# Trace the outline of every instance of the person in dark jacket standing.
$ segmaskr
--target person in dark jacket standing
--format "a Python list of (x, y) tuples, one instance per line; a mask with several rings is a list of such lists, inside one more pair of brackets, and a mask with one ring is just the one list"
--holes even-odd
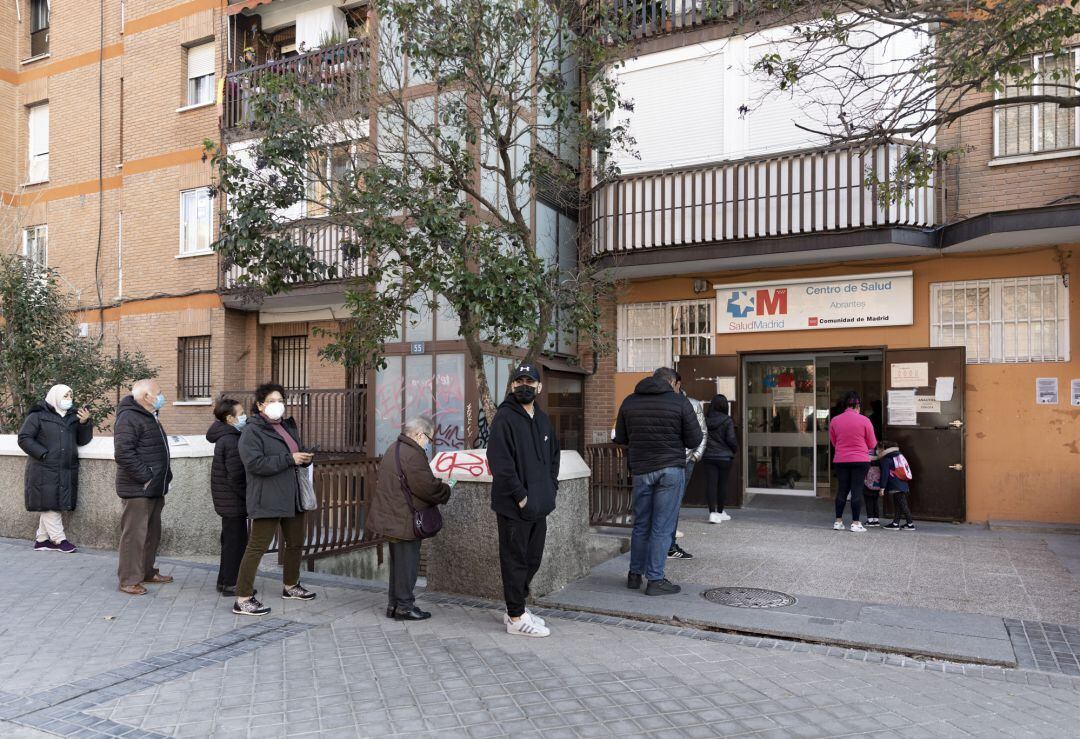
[(29, 456), (25, 476), (25, 504), (27, 512), (40, 512), (34, 547), (34, 551), (76, 552), (76, 547), (67, 539), (63, 526), (61, 511), (72, 511), (76, 508), (79, 464), (77, 447), (87, 444), (92, 439), (93, 429), (88, 411), (82, 408), (74, 410), (71, 387), (57, 384), (49, 390), (44, 401), (32, 407), (18, 433), (18, 445)]
[(211, 472), (211, 495), (215, 511), (221, 518), (221, 550), (217, 583), (217, 589), (223, 596), (234, 597), (239, 566), (248, 540), (248, 527), (246, 507), (246, 474), (239, 453), (239, 440), (247, 419), (242, 405), (231, 397), (218, 400), (214, 410), (215, 420), (206, 433), (206, 439), (215, 446)]
[(407, 421), (400, 436), (385, 452), (379, 465), (378, 480), (366, 522), (366, 528), (389, 539), (389, 580), (387, 617), (407, 621), (425, 620), (432, 615), (415, 606), (414, 589), (419, 570), (421, 543), (414, 530), (412, 510), (422, 510), (448, 502), (452, 486), (434, 477), (427, 460), (435, 431), (432, 421), (424, 416)]
[(675, 391), (677, 375), (671, 368), (659, 368), (652, 377), (641, 381), (618, 410), (614, 443), (628, 446), (629, 470), (633, 478), (634, 524), (631, 541), (631, 560), (626, 587), (640, 589), (643, 574), (647, 579), (646, 595), (676, 594), (682, 589), (664, 577), (668, 550), (674, 533), (685, 479), (686, 450), (698, 447), (703, 437), (695, 412), (688, 399)]
[(118, 574), (120, 591), (132, 595), (141, 595), (147, 592), (144, 583), (162, 584), (172, 582), (174, 578), (157, 572), (155, 562), (161, 534), (161, 513), (172, 476), (167, 436), (158, 419), (158, 411), (165, 405), (165, 399), (156, 380), (144, 379), (134, 383), (130, 395), (119, 401), (114, 428), (114, 455), (117, 466), (116, 489), (122, 503), (121, 529)]
[(704, 456), (706, 475), (706, 495), (709, 508), (709, 522), (715, 524), (731, 519), (724, 509), (727, 485), (733, 463), (739, 448), (734, 422), (729, 413), (730, 404), (726, 396), (719, 394), (712, 399), (706, 419), (707, 441)]
[(238, 450), (246, 471), (246, 499), (247, 515), (252, 519), (251, 532), (244, 552), (236, 582), (236, 598), (232, 611), (240, 615), (262, 616), (272, 610), (255, 599), (254, 581), (258, 567), (279, 526), (284, 534), (282, 599), (311, 600), (317, 596), (299, 584), (302, 549), (305, 535), (305, 518), (299, 501), (300, 487), (299, 474), (307, 475), (313, 456), (311, 452), (303, 451), (297, 427), (292, 418), (285, 418), (285, 390), (280, 384), (262, 384), (256, 389), (253, 416), (241, 433)]
[(491, 506), (497, 517), (500, 562), (506, 608), (504, 623), (508, 633), (533, 637), (546, 637), (551, 633), (543, 619), (528, 611), (525, 605), (532, 579), (541, 565), (546, 537), (546, 517), (555, 509), (560, 463), (560, 449), (548, 417), (534, 402), (542, 390), (539, 373), (532, 365), (522, 364), (512, 373), (510, 392), (500, 406), (490, 428), (487, 456), (492, 475)]

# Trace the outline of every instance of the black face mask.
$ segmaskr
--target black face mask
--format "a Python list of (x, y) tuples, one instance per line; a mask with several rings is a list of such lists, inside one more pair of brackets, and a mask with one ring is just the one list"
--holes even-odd
[(521, 385), (516, 387), (512, 391), (512, 395), (519, 403), (528, 404), (535, 400), (537, 393), (536, 388), (528, 385)]

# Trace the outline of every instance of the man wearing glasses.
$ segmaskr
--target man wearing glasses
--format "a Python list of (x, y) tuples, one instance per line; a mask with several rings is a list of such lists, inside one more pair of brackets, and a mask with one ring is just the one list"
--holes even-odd
[(551, 633), (543, 619), (529, 612), (525, 605), (531, 581), (541, 565), (546, 535), (546, 517), (555, 510), (560, 460), (560, 449), (548, 417), (535, 403), (542, 389), (539, 372), (532, 365), (522, 364), (511, 375), (510, 392), (502, 403), (491, 425), (487, 456), (493, 478), (491, 506), (497, 516), (500, 562), (506, 608), (504, 622), (508, 633), (533, 637), (546, 637)]

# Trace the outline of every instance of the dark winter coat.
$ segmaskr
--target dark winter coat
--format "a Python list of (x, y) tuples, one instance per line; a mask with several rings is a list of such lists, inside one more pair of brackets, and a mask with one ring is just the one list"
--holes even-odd
[(711, 412), (706, 417), (706, 422), (708, 433), (705, 453), (703, 458), (719, 461), (728, 461), (734, 459), (738, 450), (738, 443), (735, 431), (734, 421), (729, 414), (718, 412)]
[(206, 439), (215, 445), (214, 455), (211, 471), (211, 493), (215, 512), (221, 517), (246, 517), (246, 476), (244, 466), (239, 453), (239, 443), (241, 431), (235, 427), (216, 419), (206, 433)]
[(92, 438), (93, 430), (91, 423), (79, 423), (74, 407), (62, 417), (43, 401), (31, 409), (18, 434), (18, 445), (29, 456), (25, 473), (25, 509), (32, 512), (53, 511), (71, 511), (76, 508), (79, 464), (77, 447), (87, 444)]
[(685, 396), (675, 393), (670, 384), (656, 377), (648, 377), (637, 384), (634, 394), (624, 400), (618, 412), (614, 443), (629, 446), (629, 470), (632, 475), (639, 475), (670, 467), (684, 468), (686, 463), (685, 450), (698, 447), (702, 440), (703, 434), (690, 401)]
[[(512, 395), (508, 394), (505, 400), (501, 403), (490, 428), (487, 456), (492, 475), (491, 507), (497, 514), (510, 518), (533, 521), (542, 519), (555, 510), (561, 457), (560, 449), (548, 416), (534, 403), (532, 418)], [(519, 502), (527, 498), (525, 506), (520, 507)]]
[(116, 491), (120, 498), (162, 497), (166, 494), (172, 478), (170, 453), (166, 434), (154, 413), (143, 408), (130, 394), (119, 402), (114, 428), (114, 455), (117, 466), (116, 481)]
[[(246, 505), (248, 517), (253, 519), (264, 518), (292, 517), (303, 511), (299, 508), (299, 485), (298, 474), (309, 474), (306, 467), (297, 467), (286, 443), (267, 420), (260, 416), (255, 416), (249, 420), (242, 432), (239, 442), (239, 453), (246, 472)], [(282, 425), (297, 443), (298, 447), (303, 448), (296, 424), (291, 417), (282, 421)]]
[(413, 517), (400, 482), (396, 457), (400, 450), (401, 470), (412, 493), (411, 504), (417, 510), (423, 510), (449, 501), (451, 489), (448, 484), (436, 478), (431, 471), (426, 455), (415, 441), (402, 434), (385, 452), (379, 465), (378, 480), (366, 522), (366, 528), (377, 534), (399, 540), (414, 540)]
[(891, 474), (895, 467), (894, 460), (900, 453), (899, 447), (889, 447), (882, 452), (878, 458), (877, 463), (880, 469), (880, 488), (886, 492), (910, 492), (910, 486), (907, 481), (899, 479)]

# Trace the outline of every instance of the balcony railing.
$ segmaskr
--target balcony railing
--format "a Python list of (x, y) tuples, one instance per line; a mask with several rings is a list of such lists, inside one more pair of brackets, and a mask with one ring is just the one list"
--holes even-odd
[(593, 257), (640, 250), (886, 226), (928, 227), (935, 224), (934, 182), (907, 190), (903, 196), (885, 203), (880, 196), (903, 157), (908, 156), (916, 145), (892, 143), (869, 146), (845, 146), (783, 154), (676, 169), (627, 175), (596, 187), (592, 195), (590, 225)]
[(368, 95), (367, 82), (369, 55), (367, 41), (360, 39), (352, 39), (347, 42), (286, 59), (270, 62), (226, 75), (224, 86), (224, 107), (222, 115), (222, 128), (227, 130), (250, 127), (254, 117), (254, 103), (259, 96), (267, 93), (269, 81), (275, 77), (290, 75), (307, 84), (324, 86), (330, 92), (334, 103), (346, 108), (354, 106), (361, 109)]
[(697, 28), (731, 19), (738, 13), (741, 6), (741, 0), (597, 0), (613, 8), (617, 18), (624, 24), (624, 31), (632, 38), (646, 38), (688, 29)]
[[(329, 222), (323, 219), (311, 218), (296, 221), (293, 225), (295, 243), (304, 245), (313, 259), (334, 268), (334, 273), (327, 276), (327, 280), (338, 280), (351, 278), (363, 273), (365, 265), (364, 260), (357, 256), (356, 237), (349, 227)], [(241, 278), (245, 273), (244, 268), (234, 265), (219, 271), (219, 289), (226, 291), (242, 288)], [(285, 275), (285, 283), (297, 285), (313, 281), (297, 276)]]
[[(316, 462), (321, 461), (322, 457), (364, 453), (365, 447), (367, 389), (362, 387), (345, 389), (301, 389), (288, 391), (286, 415), (296, 419), (303, 445), (317, 449)], [(218, 397), (235, 399), (251, 412), (255, 390), (244, 390), (223, 390)]]

